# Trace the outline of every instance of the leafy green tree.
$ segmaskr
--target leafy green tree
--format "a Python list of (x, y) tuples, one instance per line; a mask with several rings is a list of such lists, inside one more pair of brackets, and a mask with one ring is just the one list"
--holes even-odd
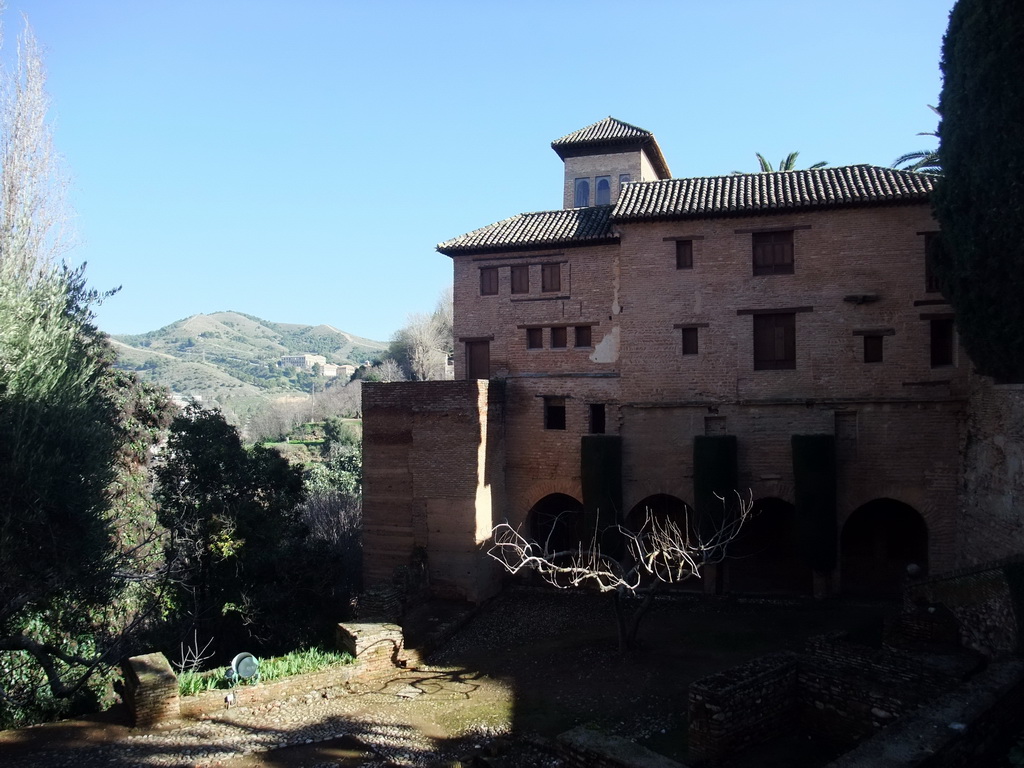
[(173, 422), (162, 462), (156, 470), (160, 522), (170, 530), (172, 538), (169, 556), (176, 564), (178, 617), (182, 634), (190, 634), (194, 628), (215, 639), (215, 646), (227, 653), (241, 643), (263, 643), (263, 648), (278, 649), (301, 638), (310, 624), (316, 566), (305, 549), (306, 533), (298, 508), (305, 496), (301, 470), (291, 466), (277, 451), (257, 445), (246, 450), (236, 429), (217, 410), (205, 410), (193, 402)]
[(60, 261), (66, 245), (59, 236), (66, 216), (61, 205), (62, 176), (56, 171), (46, 119), (47, 105), (41, 59), (28, 27), (19, 40), (18, 67), (0, 78), (0, 187), (5, 192), (0, 198), (0, 723), (16, 723), (35, 717), (48, 702), (84, 695), (94, 674), (119, 657), (156, 603), (160, 558), (144, 479), (148, 452), (166, 414), (167, 398), (113, 368), (111, 347), (93, 325), (91, 307), (102, 297), (86, 288), (82, 269), (70, 269)]
[(942, 53), (943, 86), (940, 99), (939, 156), (944, 177), (932, 196), (936, 216), (941, 225), (944, 247), (936, 259), (935, 272), (955, 310), (960, 339), (980, 372), (1003, 380), (1024, 381), (1024, 239), (1024, 118), (1024, 58), (1021, 54), (1021, 42), (1024, 38), (1024, 5), (1016, 0), (959, 0), (951, 13)]

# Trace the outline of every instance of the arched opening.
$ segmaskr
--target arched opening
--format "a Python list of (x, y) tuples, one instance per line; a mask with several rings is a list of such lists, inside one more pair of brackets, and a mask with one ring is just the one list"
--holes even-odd
[(841, 536), (841, 575), (843, 592), (854, 596), (898, 597), (911, 565), (922, 575), (927, 572), (928, 544), (927, 526), (918, 512), (907, 504), (892, 499), (882, 498), (866, 503), (853, 512), (844, 525)]
[(552, 552), (577, 549), (582, 544), (584, 548), (588, 547), (594, 534), (593, 525), (588, 523), (582, 503), (565, 494), (555, 493), (544, 497), (531, 508), (528, 517), (531, 538)]
[[(643, 499), (632, 508), (625, 519), (625, 527), (631, 531), (640, 531), (650, 518), (660, 523), (673, 522), (685, 536), (691, 531), (694, 520), (692, 508), (679, 498), (668, 494), (654, 494)], [(700, 578), (689, 578), (668, 586), (672, 590), (699, 591), (703, 589)]]
[(727, 549), (727, 583), (729, 592), (740, 592), (774, 594), (805, 594), (811, 592), (813, 587), (811, 571), (799, 555), (796, 508), (788, 502), (778, 498), (770, 497), (756, 500), (750, 517), (741, 530), (737, 538)]
[(649, 516), (660, 521), (670, 520), (686, 531), (688, 505), (677, 497), (666, 494), (656, 494), (647, 497), (636, 504), (627, 515), (625, 525), (630, 531), (637, 531), (643, 526)]

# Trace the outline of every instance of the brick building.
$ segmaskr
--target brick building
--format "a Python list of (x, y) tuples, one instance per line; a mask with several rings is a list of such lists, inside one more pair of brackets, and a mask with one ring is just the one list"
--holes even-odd
[(700, 507), (701, 445), (715, 445), (738, 489), (751, 489), (758, 512), (729, 560), (707, 578), (706, 589), (789, 593), (893, 593), (910, 563), (935, 572), (958, 566), (957, 525), (961, 444), (970, 384), (967, 360), (957, 345), (951, 309), (931, 279), (927, 261), (938, 227), (930, 212), (931, 176), (865, 165), (799, 171), (673, 179), (652, 133), (609, 117), (551, 143), (565, 165), (563, 210), (520, 214), (438, 245), (454, 266), (455, 381), (364, 386), (364, 541), (367, 585), (387, 579), (417, 551), (426, 556), (435, 590), (481, 599), (496, 590), (499, 578), (480, 551), (493, 523), (505, 519), (539, 535), (549, 532), (554, 515), (570, 510), (585, 529), (596, 514), (617, 522)]

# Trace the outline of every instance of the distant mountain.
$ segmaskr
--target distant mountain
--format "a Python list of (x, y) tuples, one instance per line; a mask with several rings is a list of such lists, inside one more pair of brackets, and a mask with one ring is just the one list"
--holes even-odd
[(200, 396), (206, 401), (224, 402), (228, 399), (277, 397), (309, 392), (313, 379), (309, 373), (276, 365), (283, 355), (322, 354), (329, 363), (359, 365), (367, 360), (379, 359), (387, 351), (388, 343), (358, 337), (325, 324), (313, 326), (272, 322), (238, 312), (218, 312), (210, 314), (198, 314), (145, 334), (112, 336), (120, 367), (136, 371), (145, 379), (168, 386), (172, 391), (185, 397)]

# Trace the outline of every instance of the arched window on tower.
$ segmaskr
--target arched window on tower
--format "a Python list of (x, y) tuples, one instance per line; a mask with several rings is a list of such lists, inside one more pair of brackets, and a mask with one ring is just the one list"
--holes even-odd
[(611, 196), (610, 177), (606, 176), (596, 178), (596, 194), (595, 205), (609, 205), (611, 202)]
[(574, 207), (586, 207), (590, 205), (590, 186), (588, 178), (575, 179), (575, 188)]

